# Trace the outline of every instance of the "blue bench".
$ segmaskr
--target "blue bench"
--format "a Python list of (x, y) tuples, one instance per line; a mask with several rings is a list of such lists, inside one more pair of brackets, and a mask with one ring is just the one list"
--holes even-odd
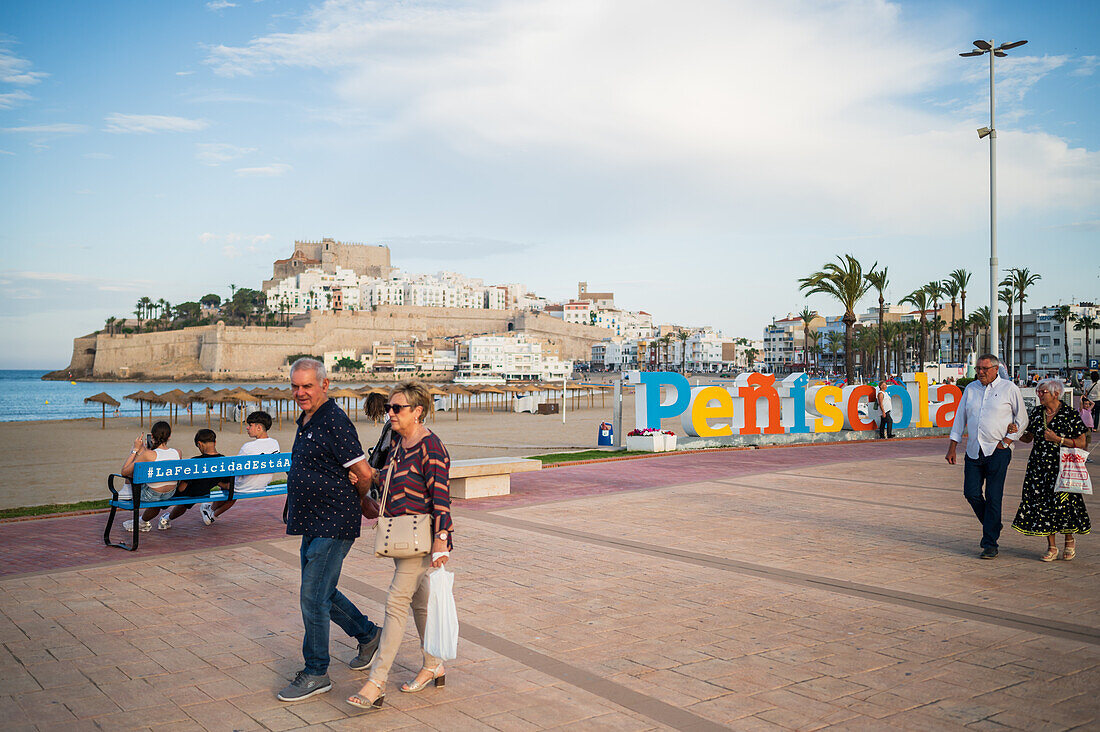
[[(105, 545), (136, 552), (139, 544), (141, 511), (146, 508), (156, 508), (226, 500), (239, 500), (286, 494), (286, 484), (268, 486), (264, 491), (235, 494), (232, 480), (228, 490), (213, 490), (208, 496), (192, 497), (176, 497), (150, 502), (141, 502), (141, 485), (145, 483), (196, 478), (232, 477), (253, 474), (286, 472), (290, 466), (290, 453), (278, 453), (270, 455), (246, 456), (137, 463), (134, 472), (131, 498), (120, 498), (119, 489), (115, 487), (115, 479), (125, 480), (124, 476), (115, 473), (108, 475), (107, 484), (112, 497), (109, 501), (110, 510), (103, 536)], [(110, 535), (118, 510), (132, 511), (134, 532), (131, 544), (111, 541)]]

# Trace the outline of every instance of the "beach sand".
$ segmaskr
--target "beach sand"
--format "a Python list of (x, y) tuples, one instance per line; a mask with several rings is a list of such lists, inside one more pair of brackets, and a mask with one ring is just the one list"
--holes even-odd
[[(0, 422), (0, 508), (8, 508), (109, 498), (106, 482), (107, 474), (120, 471), (135, 438), (149, 427), (148, 416), (143, 431), (136, 417), (108, 418), (106, 429), (101, 429), (99, 419), (48, 421)], [(611, 420), (611, 393), (607, 394), (603, 408), (598, 394), (591, 408), (585, 396), (583, 408), (573, 412), (571, 403), (563, 426), (561, 415), (518, 414), (480, 409), (461, 411), (457, 422), (453, 412), (440, 412), (427, 425), (440, 436), (453, 459), (517, 456), (596, 448), (598, 423)], [(205, 413), (196, 415), (192, 426), (184, 413), (174, 427), (169, 446), (177, 448), (185, 458), (198, 454), (192, 439), (197, 430), (206, 426)], [(216, 418), (211, 426), (218, 434), (218, 451), (231, 456), (249, 439), (238, 423), (226, 422), (219, 431)], [(374, 446), (381, 428), (361, 415), (356, 423), (364, 450)], [(284, 451), (291, 451), (295, 425), (284, 420), (282, 425), (274, 425), (269, 435), (277, 439)], [(633, 412), (632, 399), (624, 399), (624, 424), (631, 424)]]

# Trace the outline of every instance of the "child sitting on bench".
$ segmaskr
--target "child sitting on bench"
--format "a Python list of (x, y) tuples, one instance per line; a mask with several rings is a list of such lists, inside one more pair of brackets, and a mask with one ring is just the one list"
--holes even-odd
[[(273, 422), (272, 418), (266, 411), (253, 411), (246, 419), (246, 431), (253, 439), (242, 446), (238, 455), (251, 455), (276, 454), (280, 452), (280, 446), (277, 440), (268, 436), (268, 432)], [(269, 485), (275, 474), (241, 475), (234, 478), (234, 495), (261, 492)], [(204, 524), (210, 525), (234, 504), (235, 499), (201, 504), (200, 510)]]
[[(216, 485), (224, 489), (229, 488), (231, 477), (215, 477), (213, 478), (195, 478), (180, 482), (174, 497), (181, 498), (198, 498), (207, 497)], [(216, 433), (212, 430), (203, 428), (197, 431), (193, 440), (200, 453), (192, 459), (199, 459), (224, 457), (216, 448)], [(160, 531), (170, 529), (171, 521), (180, 518), (193, 504), (172, 505), (171, 510), (161, 515), (157, 527)]]

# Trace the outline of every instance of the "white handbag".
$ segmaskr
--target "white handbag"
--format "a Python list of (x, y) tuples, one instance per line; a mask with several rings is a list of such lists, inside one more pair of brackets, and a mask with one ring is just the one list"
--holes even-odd
[(1060, 468), (1054, 491), (1062, 493), (1075, 493), (1089, 495), (1093, 494), (1091, 479), (1085, 464), (1090, 454), (1082, 449), (1066, 447), (1060, 447)]

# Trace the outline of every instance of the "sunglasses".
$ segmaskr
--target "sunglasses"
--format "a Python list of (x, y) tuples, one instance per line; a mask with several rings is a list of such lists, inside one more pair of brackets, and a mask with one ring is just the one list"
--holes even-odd
[(386, 412), (400, 413), (401, 410), (405, 408), (413, 408), (413, 405), (405, 405), (386, 403), (383, 407), (383, 411)]

